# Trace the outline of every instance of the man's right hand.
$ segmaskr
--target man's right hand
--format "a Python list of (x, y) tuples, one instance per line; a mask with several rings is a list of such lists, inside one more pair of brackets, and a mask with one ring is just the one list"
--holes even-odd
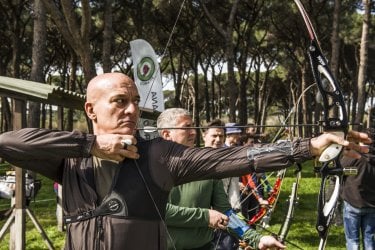
[(271, 249), (275, 250), (284, 249), (286, 248), (286, 246), (277, 240), (275, 237), (271, 236), (262, 236), (259, 243), (258, 248), (258, 249), (262, 250)]
[[(139, 154), (137, 153), (138, 149), (136, 146), (137, 141), (135, 137), (131, 135), (107, 134), (100, 135), (96, 135), (96, 140), (91, 150), (91, 154), (100, 158), (105, 159), (118, 161), (122, 161), (126, 158), (135, 159), (139, 159)], [(131, 141), (131, 145), (124, 144), (123, 140)]]
[(221, 229), (225, 230), (226, 229), (229, 222), (229, 219), (226, 215), (215, 210), (209, 209), (209, 227), (216, 229)]

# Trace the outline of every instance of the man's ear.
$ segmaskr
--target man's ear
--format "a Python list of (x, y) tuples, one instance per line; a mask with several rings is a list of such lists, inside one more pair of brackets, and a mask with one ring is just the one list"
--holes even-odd
[(87, 115), (91, 120), (95, 121), (97, 117), (94, 111), (94, 109), (92, 103), (86, 102), (85, 105), (85, 110)]
[(162, 138), (166, 140), (170, 140), (170, 131), (165, 129), (164, 128), (161, 132), (161, 134)]

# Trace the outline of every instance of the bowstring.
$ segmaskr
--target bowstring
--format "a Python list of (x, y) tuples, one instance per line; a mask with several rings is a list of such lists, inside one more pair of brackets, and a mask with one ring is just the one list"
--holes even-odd
[[(143, 174), (136, 159), (134, 159), (134, 162), (143, 182), (146, 188), (148, 194), (151, 199), (163, 226), (164, 226), (167, 235), (173, 247), (173, 249), (177, 250), (167, 226), (165, 220), (162, 215), (159, 208), (156, 203), (151, 191)], [(185, 0), (183, 0), (180, 6), (179, 12), (176, 18), (176, 20), (173, 26), (166, 45), (162, 54), (160, 60), (164, 57), (172, 39), (173, 34), (180, 16), (185, 3)], [(149, 97), (150, 97), (151, 91), (156, 79), (156, 77), (154, 77), (152, 81), (148, 92), (146, 96), (146, 100), (145, 100), (144, 104), (145, 106)], [(140, 107), (139, 112), (139, 118), (140, 116), (141, 118), (143, 110), (141, 109), (145, 107)], [(140, 120), (138, 119), (136, 126), (137, 128)], [(159, 68), (160, 70), (160, 65)]]
[[(170, 34), (166, 45), (161, 56), (160, 57), (160, 62), (164, 57), (169, 46), (172, 40), (173, 35), (178, 21), (180, 17), (186, 0), (183, 0), (180, 6), (179, 11), (173, 26)], [(151, 82), (151, 84), (148, 92), (146, 96), (146, 100), (145, 100), (144, 104), (145, 106), (150, 96), (151, 92), (152, 89), (156, 79), (156, 77), (154, 77)], [(143, 111), (141, 108), (139, 116), (141, 117)], [(139, 120), (136, 125), (137, 128), (138, 126)], [(160, 69), (160, 64), (159, 66), (159, 71)]]

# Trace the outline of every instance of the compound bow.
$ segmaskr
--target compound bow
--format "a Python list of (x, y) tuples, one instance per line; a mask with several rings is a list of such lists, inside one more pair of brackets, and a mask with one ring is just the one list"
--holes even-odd
[[(308, 54), (314, 79), (317, 84), (322, 97), (324, 112), (324, 120), (322, 124), (325, 131), (329, 131), (343, 138), (345, 137), (348, 129), (348, 121), (344, 98), (339, 85), (335, 79), (328, 66), (327, 60), (322, 53), (319, 42), (314, 29), (308, 16), (300, 0), (294, 0), (302, 16), (308, 32), (310, 41), (310, 45), (308, 49)], [(322, 180), (318, 200), (318, 216), (316, 226), (320, 239), (319, 249), (325, 249), (329, 228), (336, 209), (337, 200), (339, 196), (339, 191), (342, 180), (343, 170), (338, 157), (342, 150), (342, 146), (335, 144), (331, 144), (322, 154), (319, 159), (322, 164), (320, 171)], [(327, 200), (325, 196), (325, 191), (326, 183), (331, 177), (335, 182), (335, 187), (330, 198)]]

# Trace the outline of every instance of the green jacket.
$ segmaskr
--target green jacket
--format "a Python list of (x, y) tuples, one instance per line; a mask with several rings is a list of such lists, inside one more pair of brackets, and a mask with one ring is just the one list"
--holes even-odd
[[(166, 210), (166, 221), (168, 230), (173, 242), (168, 237), (168, 249), (182, 250), (196, 248), (203, 246), (212, 241), (214, 234), (213, 229), (208, 227), (209, 220), (208, 213), (209, 207), (223, 213), (231, 208), (221, 180), (212, 180), (207, 180), (191, 182), (173, 188), (169, 196), (169, 201)], [(251, 229), (245, 233), (244, 238), (253, 249), (257, 249), (260, 239), (263, 236), (255, 230)]]
[(168, 244), (168, 249), (174, 249), (174, 245), (177, 250), (196, 248), (204, 245), (210, 242), (213, 238), (213, 229), (208, 227), (209, 221), (208, 210), (211, 208), (223, 213), (227, 210), (231, 208), (221, 180), (212, 180), (197, 181), (184, 184), (173, 188), (169, 196), (169, 203), (167, 204), (166, 219), (168, 230), (173, 240), (173, 244), (169, 239)]

